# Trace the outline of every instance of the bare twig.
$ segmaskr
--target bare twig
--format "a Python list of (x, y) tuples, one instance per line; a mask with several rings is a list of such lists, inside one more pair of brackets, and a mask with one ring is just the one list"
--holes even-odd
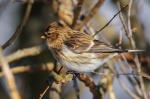
[[(49, 77), (48, 81), (48, 85), (47, 85), (45, 89), (44, 87), (44, 89), (40, 94), (39, 99), (42, 99), (46, 93), (51, 87), (53, 83), (54, 81), (55, 83), (55, 76), (50, 77), (52, 78)], [(55, 72), (51, 72), (54, 73), (56, 76), (56, 73)]]
[(128, 35), (130, 43), (132, 48), (135, 49), (136, 47), (133, 37), (132, 31), (130, 18), (131, 16), (131, 9), (133, 1), (134, 0), (130, 0), (128, 10)]
[(109, 25), (118, 14), (125, 9), (128, 5), (126, 5), (126, 6), (119, 10), (107, 23), (107, 24), (104, 25), (100, 30), (96, 31), (96, 33), (92, 36), (95, 36), (105, 28)]
[(61, 99), (62, 85), (62, 83), (58, 83), (54, 82), (53, 83), (50, 89), (49, 94), (50, 99)]
[[(136, 47), (135, 42), (133, 38), (131, 24), (130, 18), (131, 14), (131, 9), (133, 1), (134, 0), (130, 0), (129, 4), (128, 13), (128, 32), (129, 30), (128, 34), (130, 43), (132, 48), (135, 49)], [(141, 75), (139, 75), (140, 85), (141, 89), (143, 93), (144, 99), (148, 99), (146, 93), (144, 85), (143, 79)], [(139, 60), (137, 55), (135, 55), (135, 59), (134, 60), (138, 70), (138, 72), (141, 72), (141, 68)]]
[[(108, 87), (108, 92), (110, 99), (116, 99), (115, 93), (113, 89), (113, 80), (109, 82)], [(107, 76), (108, 76), (108, 75), (107, 74)]]
[(98, 1), (95, 5), (91, 10), (89, 14), (87, 16), (83, 21), (84, 22), (80, 22), (82, 23), (76, 25), (75, 28), (77, 30), (78, 30), (82, 29), (84, 25), (88, 23), (98, 11), (100, 7), (101, 7), (104, 2), (104, 0), (98, 0)]
[(21, 33), (23, 28), (26, 24), (29, 18), (32, 7), (34, 0), (28, 0), (28, 2), (25, 14), (23, 19), (19, 26), (17, 28), (15, 32), (9, 40), (4, 44), (2, 46), (3, 49), (7, 48), (9, 46), (14, 43), (14, 41), (18, 38)]
[[(35, 72), (40, 71), (52, 71), (54, 67), (54, 64), (52, 63), (46, 63), (41, 66), (33, 66), (35, 67), (29, 66), (19, 66), (11, 68), (11, 72), (15, 74), (21, 73), (25, 73), (28, 72), (26, 73), (37, 71)], [(43, 94), (47, 93), (46, 92), (49, 88), (49, 86), (47, 86), (45, 92), (44, 90)], [(0, 72), (0, 77), (1, 77), (5, 74), (3, 72)], [(21, 99), (19, 98), (12, 98), (15, 99)], [(42, 95), (41, 93), (41, 98), (42, 96)], [(45, 95), (43, 95), (43, 96), (44, 96)]]
[(73, 86), (75, 90), (76, 94), (76, 99), (80, 99), (80, 93), (79, 95), (80, 91), (79, 86), (78, 87), (78, 82), (76, 78), (77, 77), (74, 77), (73, 82)]
[[(60, 93), (61, 91), (61, 89), (60, 89), (63, 84), (67, 83), (72, 80), (73, 77), (72, 74), (66, 74), (68, 75), (64, 74), (57, 74), (57, 73), (52, 71), (50, 74), (49, 84), (40, 95), (39, 99), (42, 99), (45, 94), (48, 90), (49, 89), (54, 90)], [(56, 87), (51, 86), (54, 85), (58, 85), (56, 84), (60, 84), (58, 87), (60, 88), (56, 89)]]
[[(47, 62), (49, 63), (46, 63), (41, 66), (37, 66), (31, 67), (30, 65), (22, 66), (16, 66), (12, 68), (11, 69), (11, 70), (13, 74), (25, 73), (28, 72), (26, 73), (30, 72), (32, 72), (36, 71), (34, 72), (39, 71), (52, 71), (54, 67), (54, 64), (50, 62), (51, 63)], [(141, 76), (146, 78), (149, 79), (150, 79), (150, 76), (149, 76), (146, 74), (142, 72), (143, 73), (136, 73), (136, 74), (132, 72), (130, 73), (120, 73), (110, 75), (113, 76), (119, 75), (117, 76), (125, 75), (123, 76), (128, 75), (126, 76), (133, 75), (141, 75)], [(92, 72), (95, 74), (100, 75), (98, 76), (103, 76), (107, 74), (103, 73), (98, 73)], [(4, 76), (3, 75), (3, 72), (0, 72), (0, 77)]]
[(93, 95), (93, 99), (104, 99), (102, 97), (104, 96), (99, 92), (97, 87), (94, 82), (88, 75), (84, 74), (80, 74), (78, 77), (78, 79), (84, 83), (88, 88), (89, 86), (89, 88)]
[(134, 99), (142, 99), (140, 98), (130, 90), (127, 86), (122, 80), (118, 78), (118, 80), (121, 86), (126, 93)]
[(119, 36), (118, 44), (117, 44), (120, 49), (121, 49), (121, 47), (123, 40), (123, 35), (122, 31), (120, 31)]
[[(132, 64), (132, 62), (134, 62), (134, 56), (129, 54), (121, 54), (121, 56), (122, 58), (121, 59), (123, 59), (124, 61), (129, 62), (130, 64)], [(139, 59), (141, 64), (144, 64), (146, 63), (149, 64), (150, 63), (150, 57), (146, 57), (145, 55), (144, 57), (140, 57), (140, 59)], [(143, 70), (141, 72), (137, 72), (138, 75), (141, 75), (142, 77), (145, 77), (145, 78), (150, 79), (150, 75), (148, 73), (145, 73), (145, 71)], [(130, 66), (128, 66), (128, 68), (131, 68)], [(128, 64), (129, 65), (129, 64)], [(126, 67), (126, 66), (125, 67)], [(143, 68), (144, 68), (144, 67)]]
[(74, 28), (80, 15), (81, 10), (84, 0), (78, 0), (77, 8), (75, 9), (74, 14), (74, 18), (72, 26), (72, 28)]
[[(122, 12), (120, 12), (119, 17), (123, 26), (124, 31), (128, 38), (129, 39), (128, 35), (128, 31), (125, 20), (124, 19)], [(117, 4), (119, 8), (120, 9), (121, 9), (119, 1)]]
[[(27, 73), (37, 71), (35, 72), (40, 71), (52, 71), (54, 67), (53, 63), (49, 62), (47, 63), (41, 65), (43, 66), (34, 66), (34, 67), (29, 65), (23, 66), (18, 66), (11, 68), (11, 72), (14, 74), (22, 73), (26, 73), (27, 71)], [(0, 72), (0, 77), (2, 77), (4, 75), (3, 72)]]
[[(128, 13), (128, 29), (125, 23), (125, 21), (123, 17), (122, 13), (120, 13), (120, 19), (123, 25), (124, 30), (126, 35), (130, 42), (131, 47), (134, 49), (136, 48), (135, 42), (133, 38), (131, 26), (130, 18), (132, 2), (134, 1), (130, 0), (129, 4)], [(145, 98), (146, 96), (146, 91), (145, 93), (144, 83), (142, 77), (143, 75), (143, 77), (146, 76), (144, 77), (149, 78), (149, 76), (148, 76), (143, 72), (142, 72), (139, 60), (137, 55), (136, 55), (134, 60), (137, 66), (138, 70), (138, 71), (140, 74), (139, 78), (140, 80), (140, 84), (142, 91), (144, 95)], [(120, 6), (120, 4), (118, 3), (119, 8)]]
[(7, 56), (6, 59), (8, 62), (12, 62), (20, 59), (28, 56), (33, 56), (37, 55), (41, 53), (43, 49), (42, 46), (34, 46), (36, 47), (27, 48), (20, 50), (17, 51)]
[[(120, 85), (126, 93), (134, 99), (140, 99), (134, 92), (130, 90), (126, 84), (120, 79), (120, 76), (117, 77), (117, 78), (120, 84)], [(127, 69), (128, 67), (127, 68), (128, 65), (127, 63), (127, 66), (123, 64), (119, 58), (118, 61), (120, 64), (121, 67), (120, 70), (123, 74), (125, 71), (125, 66)], [(134, 84), (135, 87), (137, 84)]]
[(3, 57), (2, 48), (0, 48), (0, 62), (2, 70), (4, 74), (4, 78), (5, 77), (8, 90), (10, 93), (9, 92), (11, 99), (21, 99), (20, 94), (19, 96), (19, 91), (17, 89), (16, 82), (15, 84), (15, 79), (9, 67), (9, 65), (4, 56)]
[[(114, 81), (113, 72), (115, 74), (116, 73), (116, 69), (113, 65), (112, 67), (112, 62), (108, 62), (107, 64), (108, 64), (109, 69), (108, 69), (105, 71), (106, 75), (102, 76), (101, 80), (103, 80), (104, 87), (105, 85), (110, 99), (116, 99), (116, 97), (115, 93), (113, 89), (113, 81)], [(115, 76), (117, 75), (114, 75)]]
[(71, 0), (53, 0), (53, 8), (56, 13), (57, 17), (57, 19), (62, 21), (66, 23), (66, 24), (70, 26), (71, 24), (72, 26), (73, 20), (73, 16), (74, 18), (73, 13), (73, 7), (75, 6), (73, 6), (75, 2), (74, 2)]
[(46, 93), (50, 88), (50, 86), (46, 86), (46, 87), (42, 93), (40, 95), (39, 99), (42, 99)]

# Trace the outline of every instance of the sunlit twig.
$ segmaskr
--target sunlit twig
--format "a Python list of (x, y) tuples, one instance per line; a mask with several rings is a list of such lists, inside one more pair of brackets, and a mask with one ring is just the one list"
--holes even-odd
[(20, 97), (19, 92), (17, 89), (16, 82), (15, 84), (15, 79), (9, 67), (9, 65), (4, 56), (3, 57), (2, 48), (0, 48), (0, 61), (1, 67), (4, 75), (5, 81), (6, 79), (6, 83), (8, 90), (9, 90), (11, 99), (21, 99), (21, 95)]

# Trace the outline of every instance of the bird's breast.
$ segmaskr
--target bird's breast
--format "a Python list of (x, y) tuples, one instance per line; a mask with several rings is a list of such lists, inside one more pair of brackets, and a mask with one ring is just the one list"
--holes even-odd
[(66, 47), (65, 47), (58, 53), (56, 54), (58, 54), (60, 65), (61, 63), (64, 67), (65, 66), (70, 69), (78, 72), (89, 72), (94, 70), (100, 66), (101, 60), (97, 58), (97, 57), (95, 54), (91, 53), (82, 53), (78, 54), (73, 52)]

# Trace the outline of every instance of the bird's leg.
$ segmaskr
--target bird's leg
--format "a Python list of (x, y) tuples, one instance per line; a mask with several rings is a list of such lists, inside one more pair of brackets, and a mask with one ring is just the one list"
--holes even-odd
[(61, 66), (57, 71), (58, 74), (60, 74), (60, 73), (63, 68), (63, 66)]
[(62, 71), (63, 67), (64, 66), (62, 66), (59, 64), (58, 64), (57, 60), (54, 60), (54, 70), (57, 74), (61, 74), (59, 73)]
[(73, 78), (75, 78), (79, 76), (80, 74), (81, 73), (71, 70), (69, 70), (65, 73), (70, 74), (74, 75), (73, 76)]
[(115, 46), (116, 48), (121, 49), (122, 48), (122, 44), (117, 43)]

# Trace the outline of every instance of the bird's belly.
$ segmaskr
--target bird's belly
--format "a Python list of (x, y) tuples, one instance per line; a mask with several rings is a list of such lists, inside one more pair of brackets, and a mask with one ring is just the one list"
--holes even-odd
[(60, 60), (61, 64), (62, 64), (68, 68), (68, 69), (79, 72), (90, 72), (96, 69), (100, 66), (102, 65), (101, 59), (99, 59), (92, 53), (87, 53), (77, 54), (71, 53), (73, 54), (63, 53), (64, 56), (61, 60), (60, 58), (61, 62)]
[(66, 47), (65, 46), (61, 52), (60, 53), (62, 54), (58, 54), (59, 58), (60, 65), (61, 63), (62, 65), (67, 67), (68, 69), (79, 72), (91, 72), (95, 70), (96, 69), (101, 66), (109, 60), (115, 56), (116, 56), (116, 54), (108, 56), (108, 58), (104, 59), (106, 58), (98, 58), (99, 56), (94, 53), (82, 53), (78, 54), (73, 52)]
[[(82, 63), (79, 63), (79, 62), (70, 62), (70, 61), (64, 61), (61, 63), (64, 64), (64, 66), (66, 66), (69, 69), (74, 71), (77, 71), (77, 72), (91, 72), (98, 68), (99, 66), (102, 66), (98, 64), (101, 64), (101, 60), (94, 60), (94, 61), (92, 60), (91, 61), (88, 61), (89, 63), (83, 63), (83, 62)], [(95, 62), (94, 62), (95, 61)]]

